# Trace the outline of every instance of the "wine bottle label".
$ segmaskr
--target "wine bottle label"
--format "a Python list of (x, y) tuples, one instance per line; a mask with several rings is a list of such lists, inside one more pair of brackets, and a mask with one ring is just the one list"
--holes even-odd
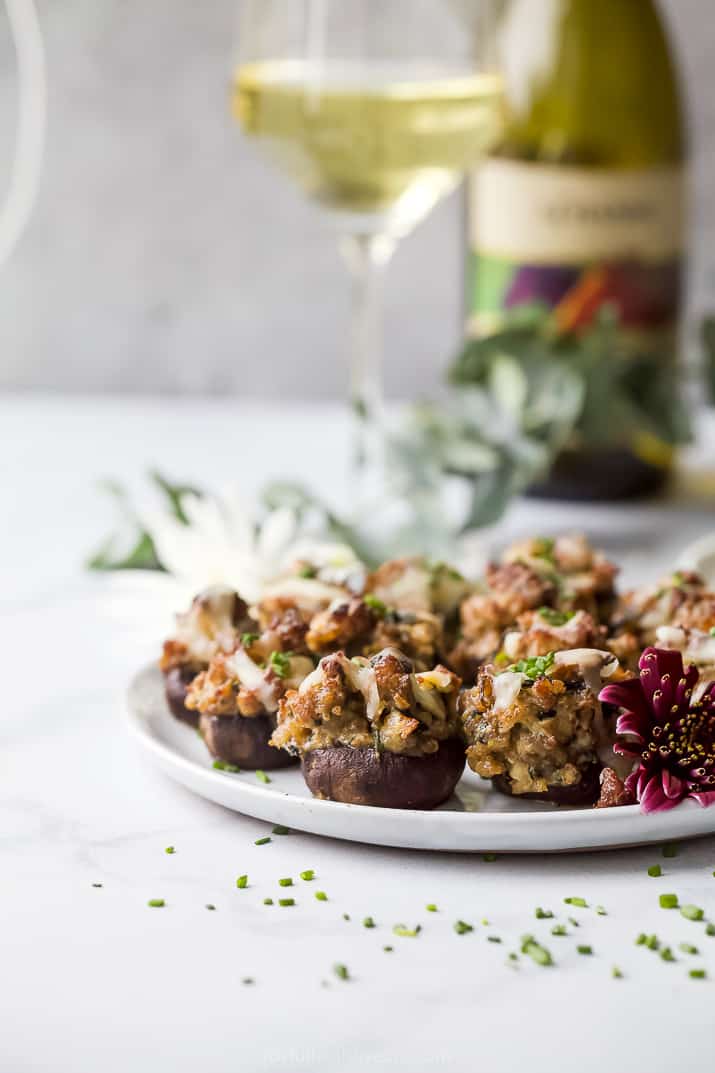
[(553, 166), (493, 159), (475, 172), (470, 183), (470, 226), (471, 274), (468, 299), (471, 330), (480, 335), (502, 328), (512, 313), (530, 307), (554, 313), (557, 326), (566, 331), (586, 327), (606, 304), (614, 310), (624, 328), (653, 332), (674, 326), (679, 304), (684, 226), (684, 185), (682, 168), (613, 171), (567, 166)]

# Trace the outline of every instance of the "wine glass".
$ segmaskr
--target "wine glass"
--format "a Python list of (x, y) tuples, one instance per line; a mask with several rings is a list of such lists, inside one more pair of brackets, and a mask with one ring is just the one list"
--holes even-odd
[(384, 425), (381, 363), (380, 280), (398, 241), (409, 233), (456, 184), (499, 135), (501, 124), (501, 82), (493, 60), (493, 23), (501, 0), (242, 0), (239, 23), (238, 52), (233, 81), (232, 108), (245, 133), (321, 207), (334, 227), (353, 281), (353, 335), (350, 387), (352, 410), (355, 416), (354, 478), (379, 471), (383, 461)]

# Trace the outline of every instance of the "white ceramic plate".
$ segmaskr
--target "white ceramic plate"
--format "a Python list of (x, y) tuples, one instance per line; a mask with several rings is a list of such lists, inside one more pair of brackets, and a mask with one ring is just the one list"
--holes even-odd
[(195, 731), (172, 717), (164, 700), (162, 675), (151, 665), (137, 674), (129, 690), (130, 727), (144, 750), (162, 771), (197, 794), (243, 814), (315, 834), (372, 844), (404, 848), (463, 852), (550, 852), (617, 847), (715, 833), (715, 808), (703, 809), (693, 802), (685, 802), (670, 812), (642, 815), (636, 805), (602, 810), (566, 808), (508, 798), (491, 790), (490, 785), (467, 771), (452, 798), (434, 812), (383, 809), (318, 800), (310, 796), (298, 768), (270, 772), (271, 783), (262, 785), (251, 771), (234, 774), (213, 770), (211, 758)]

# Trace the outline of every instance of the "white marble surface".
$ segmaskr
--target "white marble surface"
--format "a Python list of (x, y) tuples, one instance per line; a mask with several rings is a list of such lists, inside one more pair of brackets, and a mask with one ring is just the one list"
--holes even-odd
[[(676, 859), (662, 859), (656, 849), (499, 860), (374, 849), (294, 834), (258, 848), (252, 844), (267, 828), (194, 798), (143, 765), (124, 731), (124, 689), (131, 670), (154, 654), (148, 631), (130, 626), (103, 580), (81, 573), (80, 563), (111, 521), (93, 482), (109, 474), (136, 484), (142, 469), (155, 464), (180, 477), (245, 475), (249, 488), (271, 474), (315, 466), (317, 416), (335, 432), (336, 450), (320, 462), (326, 483), (340, 480), (342, 423), (338, 411), (276, 413), (229, 406), (0, 398), (2, 521), (0, 532), (0, 635), (6, 695), (0, 719), (0, 970), (3, 982), (0, 1069), (9, 1073), (163, 1073), (399, 1070), (509, 1073), (521, 1069), (554, 1073), (710, 1068), (714, 1039), (715, 940), (699, 925), (658, 907), (658, 893), (671, 890), (715, 918), (715, 837), (682, 845)], [(590, 514), (591, 528), (618, 528), (632, 565), (645, 571), (672, 564), (677, 544), (704, 528), (706, 516), (682, 505), (680, 509), (632, 508), (617, 516)], [(549, 907), (564, 920), (568, 895), (579, 895), (609, 910), (568, 909), (582, 924), (564, 939), (549, 936), (550, 922), (534, 920), (534, 906)], [(522, 959), (515, 970), (504, 962), (526, 930), (545, 938), (559, 966), (546, 970)], [(536, 506), (518, 508), (509, 525), (562, 523), (564, 514)], [(639, 931), (656, 932), (676, 950), (674, 965), (632, 942)], [(278, 877), (295, 876), (296, 908), (264, 907), (262, 898), (279, 896)], [(394, 923), (424, 926), (417, 939), (393, 937)], [(474, 933), (458, 937), (451, 928), (458, 917), (476, 925)], [(343, 983), (331, 973), (334, 962), (346, 963), (353, 979)], [(683, 940), (699, 946), (699, 959), (676, 951)], [(689, 980), (690, 966), (706, 967), (710, 980)], [(296, 874), (313, 867), (316, 883), (301, 883)], [(646, 868), (659, 861), (664, 878), (648, 878)], [(578, 956), (576, 942), (593, 945), (593, 957)], [(237, 891), (234, 880), (245, 871), (249, 888)], [(149, 909), (147, 899), (165, 898), (165, 909)], [(313, 899), (315, 888), (329, 893), (325, 904)], [(376, 918), (374, 931), (361, 926), (365, 915)], [(612, 964), (621, 966), (625, 979), (611, 978)], [(650, 537), (642, 553), (639, 533)]]

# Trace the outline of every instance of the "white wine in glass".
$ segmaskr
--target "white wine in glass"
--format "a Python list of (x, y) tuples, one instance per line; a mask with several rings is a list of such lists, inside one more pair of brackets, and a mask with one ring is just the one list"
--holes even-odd
[(239, 32), (239, 58), (233, 81), (233, 110), (245, 133), (326, 212), (336, 230), (354, 281), (354, 340), (351, 373), (351, 400), (356, 419), (355, 461), (358, 468), (369, 469), (381, 464), (383, 431), (379, 309), (379, 276), (398, 242), (461, 181), (465, 173), (497, 140), (502, 126), (502, 84), (490, 58), (495, 0), (462, 0), (458, 5), (438, 0), (243, 0)]

